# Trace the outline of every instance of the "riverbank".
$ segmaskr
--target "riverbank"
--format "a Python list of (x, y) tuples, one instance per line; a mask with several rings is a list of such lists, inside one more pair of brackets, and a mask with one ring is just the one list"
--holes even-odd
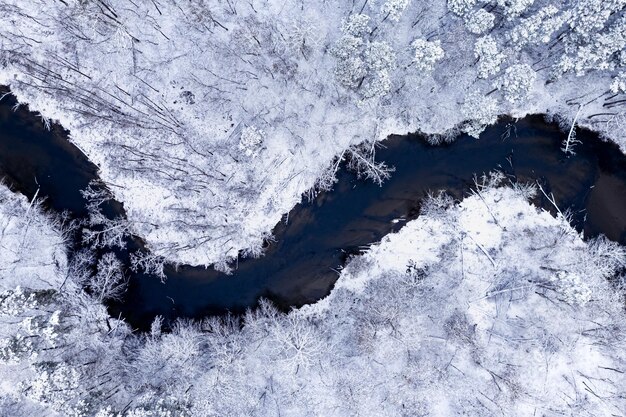
[[(479, 141), (465, 136), (450, 144), (432, 147), (420, 136), (391, 136), (377, 151), (377, 158), (395, 167), (395, 171), (382, 186), (358, 179), (354, 173), (341, 168), (333, 191), (320, 193), (312, 202), (298, 204), (273, 230), (275, 240), (267, 245), (264, 255), (258, 259), (239, 258), (232, 276), (214, 270), (184, 265), (166, 268), (167, 281), (127, 269), (131, 282), (124, 302), (111, 304), (111, 313), (115, 318), (120, 314), (135, 327), (147, 329), (157, 314), (171, 321), (178, 317), (202, 317), (230, 312), (241, 313), (255, 305), (260, 297), (269, 298), (284, 310), (315, 302), (329, 293), (338, 277), (338, 271), (351, 255), (360, 253), (389, 233), (395, 232), (416, 216), (422, 201), (431, 192), (444, 190), (460, 201), (475, 187), (473, 176), (500, 169), (511, 183), (540, 183), (548, 194), (552, 193), (560, 210), (570, 209), (572, 224), (588, 238), (602, 234), (625, 244), (626, 221), (621, 214), (626, 212), (626, 193), (618, 192), (626, 185), (626, 158), (617, 147), (584, 130), (578, 131), (577, 155), (567, 156), (560, 149), (564, 135), (555, 124), (547, 124), (540, 115), (514, 122), (508, 118), (487, 129)], [(80, 191), (97, 178), (97, 170), (68, 140), (57, 126), (50, 133), (44, 129), (36, 115), (23, 109), (17, 115), (10, 110), (14, 103), (7, 98), (0, 103), (5, 135), (0, 138), (0, 168), (18, 190), (31, 199), (40, 185), (40, 197), (47, 197), (45, 204), (57, 212), (70, 211), (75, 218), (86, 216), (85, 201)], [(540, 193), (534, 203), (556, 214), (555, 207)], [(127, 250), (117, 252), (127, 262), (132, 251), (140, 248), (129, 241)], [(122, 205), (110, 212), (111, 218), (124, 215)]]
[[(13, 415), (127, 417), (142, 415), (197, 417), (233, 415), (259, 416), (346, 415), (425, 415), (442, 416), (511, 410), (520, 417), (544, 413), (591, 415), (618, 413), (626, 406), (620, 388), (625, 385), (626, 343), (623, 276), (616, 275), (626, 262), (625, 249), (604, 239), (585, 243), (562, 216), (556, 217), (526, 202), (538, 190), (532, 187), (494, 188), (495, 178), (491, 177), (458, 205), (447, 197), (425, 201), (420, 216), (349, 262), (329, 296), (318, 303), (282, 314), (266, 302), (242, 316), (178, 321), (165, 333), (158, 317), (147, 333), (134, 333), (126, 323), (110, 318), (96, 300), (75, 287), (6, 290), (0, 293), (0, 376), (0, 409)], [(23, 223), (15, 235), (23, 236)], [(588, 386), (593, 393), (577, 388)]]
[[(451, 140), (464, 131), (476, 135), (502, 113), (518, 117), (536, 113), (552, 115), (568, 128), (575, 120), (622, 144), (624, 128), (623, 95), (618, 78), (623, 64), (624, 39), (619, 37), (624, 20), (619, 2), (594, 3), (596, 20), (587, 20), (588, 5), (582, 0), (566, 6), (541, 0), (518, 7), (502, 1), (490, 13), (471, 1), (464, 8), (443, 0), (425, 6), (419, 2), (389, 2), (394, 18), (384, 16), (380, 5), (365, 1), (362, 7), (343, 2), (329, 2), (303, 8), (298, 0), (264, 7), (192, 4), (132, 4), (111, 0), (109, 12), (92, 3), (30, 3), (8, 0), (6, 10), (15, 28), (0, 29), (6, 42), (0, 62), (0, 83), (7, 83), (20, 100), (48, 120), (58, 121), (71, 132), (70, 138), (100, 170), (116, 199), (123, 203), (136, 235), (143, 237), (152, 253), (175, 264), (228, 266), (243, 251), (258, 255), (273, 227), (315, 186), (332, 186), (335, 157), (359, 150), (354, 158), (372, 167), (371, 143), (395, 134), (419, 131), (435, 140)], [(471, 24), (478, 10), (492, 17), (491, 27), (478, 30)], [(602, 42), (607, 37), (615, 36), (615, 42)]]

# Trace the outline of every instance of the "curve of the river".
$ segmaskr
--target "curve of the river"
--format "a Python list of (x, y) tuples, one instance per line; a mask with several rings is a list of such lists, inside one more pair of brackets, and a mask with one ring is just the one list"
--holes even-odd
[[(284, 309), (316, 301), (328, 294), (338, 276), (337, 270), (349, 256), (401, 227), (404, 222), (416, 217), (421, 200), (431, 191), (445, 190), (459, 200), (471, 190), (474, 175), (497, 169), (506, 173), (512, 181), (540, 181), (546, 190), (553, 193), (561, 209), (570, 208), (574, 215), (574, 226), (588, 237), (604, 234), (611, 239), (626, 245), (626, 157), (615, 145), (601, 140), (591, 132), (579, 131), (576, 155), (567, 157), (560, 149), (564, 135), (555, 125), (547, 123), (539, 116), (530, 116), (513, 124), (507, 119), (487, 129), (478, 141), (463, 135), (452, 144), (434, 147), (415, 135), (389, 137), (376, 156), (397, 169), (382, 187), (358, 180), (353, 173), (341, 170), (334, 191), (321, 193), (315, 200), (298, 205), (288, 214), (288, 221), (279, 223), (273, 231), (276, 238), (260, 259), (241, 259), (233, 275), (229, 276), (211, 269), (184, 266), (176, 270), (168, 269), (165, 284), (155, 277), (131, 273), (130, 284), (124, 302), (108, 306), (113, 316), (120, 314), (136, 328), (147, 328), (157, 314), (169, 319), (180, 317), (200, 317), (228, 312), (238, 313), (255, 306), (260, 297), (267, 297)], [(67, 138), (68, 133), (57, 125), (47, 132), (38, 117), (23, 108), (13, 111), (14, 98), (8, 95), (0, 104), (0, 175), (15, 189), (31, 199), (39, 187), (49, 208), (58, 212), (68, 211), (75, 217), (85, 216), (85, 202), (80, 192), (90, 181), (98, 178), (98, 170)], [(541, 197), (536, 203), (548, 209), (552, 206)], [(123, 213), (123, 206), (119, 205), (113, 209)]]

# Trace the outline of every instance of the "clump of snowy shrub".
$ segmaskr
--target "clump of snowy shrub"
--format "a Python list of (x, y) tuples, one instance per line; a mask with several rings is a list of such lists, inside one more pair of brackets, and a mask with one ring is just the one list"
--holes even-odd
[(593, 295), (592, 289), (589, 286), (585, 281), (584, 278), (577, 274), (566, 271), (557, 271), (552, 278), (552, 282), (557, 285), (561, 293), (566, 301), (573, 304), (583, 305), (590, 301)]

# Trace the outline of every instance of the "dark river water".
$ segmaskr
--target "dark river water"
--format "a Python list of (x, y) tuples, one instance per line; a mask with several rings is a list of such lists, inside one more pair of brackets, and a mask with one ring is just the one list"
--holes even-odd
[[(297, 205), (289, 214), (287, 223), (282, 222), (274, 228), (275, 240), (260, 259), (240, 259), (233, 275), (228, 276), (210, 269), (183, 266), (176, 271), (168, 268), (165, 284), (155, 277), (130, 272), (130, 284), (124, 301), (108, 306), (113, 316), (120, 314), (135, 327), (146, 329), (157, 314), (169, 319), (241, 312), (255, 306), (260, 297), (267, 297), (284, 310), (318, 300), (328, 294), (338, 276), (337, 271), (350, 255), (358, 252), (418, 215), (420, 202), (429, 191), (445, 190), (460, 200), (472, 189), (474, 175), (497, 169), (506, 173), (512, 181), (540, 181), (546, 190), (553, 193), (561, 210), (571, 209), (574, 214), (574, 226), (588, 237), (604, 234), (611, 239), (626, 245), (626, 158), (615, 145), (601, 141), (593, 132), (579, 131), (578, 138), (583, 142), (576, 147), (576, 155), (568, 157), (559, 149), (564, 136), (555, 125), (546, 123), (541, 116), (530, 116), (515, 123), (508, 137), (502, 135), (510, 128), (510, 119), (488, 128), (479, 141), (463, 135), (452, 144), (434, 147), (415, 135), (390, 137), (377, 152), (377, 158), (397, 168), (391, 178), (380, 187), (357, 179), (353, 173), (341, 170), (334, 191), (321, 193), (315, 200)], [(67, 141), (67, 132), (57, 126), (46, 132), (39, 117), (22, 108), (13, 112), (14, 98), (8, 95), (0, 104), (0, 174), (12, 188), (31, 198), (39, 187), (48, 207), (56, 212), (67, 211), (74, 217), (85, 216), (85, 202), (80, 192), (92, 180), (97, 179), (98, 171), (79, 150)], [(551, 210), (550, 204), (541, 197), (535, 202)], [(123, 214), (123, 205), (118, 204), (112, 210)]]

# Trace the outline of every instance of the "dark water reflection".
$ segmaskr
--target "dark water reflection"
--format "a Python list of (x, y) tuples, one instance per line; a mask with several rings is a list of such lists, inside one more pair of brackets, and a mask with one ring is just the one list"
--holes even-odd
[[(580, 131), (578, 137), (583, 143), (577, 147), (575, 156), (567, 157), (559, 150), (563, 135), (555, 125), (548, 124), (538, 115), (516, 122), (508, 138), (502, 139), (509, 126), (508, 120), (490, 128), (477, 140), (464, 136), (448, 146), (431, 147), (416, 135), (390, 137), (376, 155), (397, 169), (382, 187), (356, 179), (353, 174), (342, 169), (334, 191), (320, 194), (314, 201), (296, 206), (289, 214), (288, 223), (280, 222), (273, 231), (277, 241), (271, 244), (263, 258), (240, 260), (233, 276), (202, 268), (186, 267), (167, 271), (168, 279), (164, 285), (155, 277), (133, 274), (125, 302), (110, 306), (112, 315), (122, 314), (133, 326), (145, 328), (157, 314), (169, 319), (179, 317), (200, 317), (212, 314), (237, 313), (255, 305), (259, 297), (268, 297), (284, 309), (313, 302), (328, 294), (338, 276), (336, 271), (350, 254), (402, 227), (405, 221), (391, 222), (400, 218), (409, 220), (417, 215), (421, 199), (430, 191), (445, 189), (457, 199), (463, 198), (473, 185), (473, 175), (497, 169), (502, 170), (514, 181), (540, 181), (548, 192), (553, 192), (561, 209), (570, 208), (574, 214), (574, 225), (588, 237), (602, 233), (611, 239), (626, 244), (626, 158), (616, 146), (602, 141), (590, 132)], [(31, 198), (39, 185), (51, 208), (58, 211), (69, 210), (76, 216), (84, 215), (84, 202), (79, 192), (92, 179), (96, 178), (97, 170), (80, 152), (65, 140), (66, 133), (57, 127), (45, 132), (37, 118), (23, 109), (14, 114), (10, 109), (12, 103), (9, 97), (0, 104), (0, 172), (19, 190)], [(549, 209), (551, 205), (541, 199), (538, 203)]]

